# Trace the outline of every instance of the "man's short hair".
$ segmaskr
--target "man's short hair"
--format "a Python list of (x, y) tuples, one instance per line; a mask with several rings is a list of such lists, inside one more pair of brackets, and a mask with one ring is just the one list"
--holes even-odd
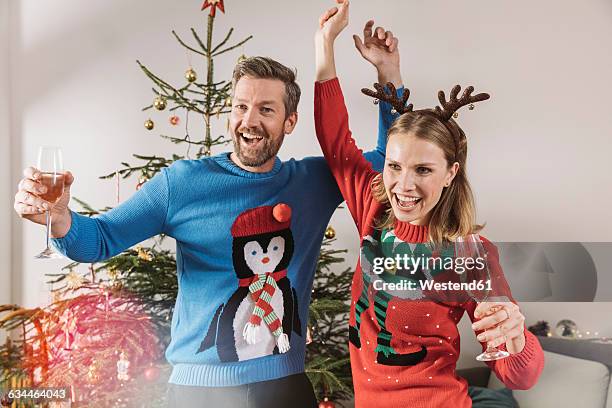
[(296, 82), (296, 78), (297, 72), (270, 58), (258, 56), (244, 59), (236, 64), (233, 73), (232, 85), (234, 89), (239, 79), (245, 76), (262, 79), (274, 79), (282, 81), (285, 85), (285, 95), (284, 99), (285, 115), (287, 118), (292, 112), (297, 112), (297, 108), (301, 93), (300, 87)]

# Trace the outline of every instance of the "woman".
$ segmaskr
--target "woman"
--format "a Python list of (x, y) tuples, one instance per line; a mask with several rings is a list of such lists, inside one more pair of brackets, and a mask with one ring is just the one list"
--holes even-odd
[[(468, 313), (483, 348), (487, 345), (507, 350), (510, 357), (487, 363), (506, 386), (512, 389), (527, 389), (534, 385), (543, 367), (543, 352), (536, 338), (524, 328), (524, 317), (510, 296), (498, 260), (497, 250), (488, 240), (481, 238), (488, 254), (487, 263), (499, 291), (508, 294), (508, 301), (493, 301), (478, 303), (473, 300), (426, 301), (426, 291), (397, 290), (381, 288), (381, 279), (372, 253), (391, 255), (400, 247), (413, 256), (427, 254), (427, 248), (436, 248), (481, 230), (475, 223), (473, 199), (465, 171), (468, 140), (451, 116), (460, 105), (482, 100), (489, 96), (464, 94), (465, 99), (456, 99), (458, 89), (452, 91), (450, 100), (437, 110), (414, 111), (404, 103), (396, 104), (400, 116), (389, 130), (385, 166), (382, 174), (375, 172), (363, 158), (349, 132), (347, 112), (335, 70), (333, 45), (336, 37), (348, 23), (348, 0), (323, 14), (315, 37), (317, 64), (315, 91), (315, 126), (323, 152), (346, 201), (361, 236), (361, 256), (353, 279), (350, 321), (350, 352), (357, 407), (472, 407), (466, 382), (454, 374), (460, 344), (457, 326), (464, 312)], [(393, 39), (376, 29), (374, 39), (389, 44)]]

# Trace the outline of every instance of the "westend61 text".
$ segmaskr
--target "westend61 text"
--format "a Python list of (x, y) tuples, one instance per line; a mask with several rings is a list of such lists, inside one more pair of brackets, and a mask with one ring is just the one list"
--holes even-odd
[(421, 281), (417, 282), (408, 280), (407, 279), (399, 282), (387, 282), (380, 280), (373, 281), (373, 286), (375, 290), (390, 291), (396, 291), (415, 290), (419, 289), (425, 291), (482, 291), (484, 290), (491, 291), (492, 289), (490, 280), (483, 281), (483, 280), (468, 282), (445, 282)]

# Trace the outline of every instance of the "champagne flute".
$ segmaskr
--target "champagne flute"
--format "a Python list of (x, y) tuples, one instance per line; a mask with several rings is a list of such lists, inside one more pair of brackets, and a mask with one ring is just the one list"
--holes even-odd
[[(37, 196), (48, 202), (53, 206), (60, 198), (63, 194), (64, 189), (65, 175), (63, 169), (62, 151), (59, 147), (47, 146), (40, 146), (38, 153), (37, 169), (41, 172), (40, 183), (46, 187), (46, 192)], [(39, 254), (34, 257), (37, 259), (53, 259), (64, 258), (53, 250), (50, 246), (50, 241), (51, 215), (52, 207), (46, 211), (46, 248)]]
[[(474, 290), (467, 289), (467, 293), (471, 299), (479, 303), (484, 302), (488, 299), (491, 291), (491, 276), (487, 260), (487, 255), (479, 236), (476, 234), (470, 234), (464, 237), (459, 237), (455, 242), (455, 249), (456, 257), (471, 258), (475, 260), (480, 259), (485, 267), (479, 268), (475, 264), (470, 267), (466, 267), (464, 272), (461, 273), (461, 280), (468, 283), (482, 283), (482, 285), (476, 285)], [(504, 358), (510, 355), (507, 351), (501, 350), (491, 346), (487, 342), (487, 349), (475, 358), (479, 361), (492, 361)]]

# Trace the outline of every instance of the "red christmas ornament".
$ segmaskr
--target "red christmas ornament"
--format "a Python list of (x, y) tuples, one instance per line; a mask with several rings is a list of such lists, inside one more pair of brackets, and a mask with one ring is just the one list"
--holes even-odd
[(14, 400), (7, 395), (9, 394), (5, 394), (0, 400), (0, 405), (3, 407), (8, 407), (12, 404)]
[(141, 177), (138, 182), (136, 186), (136, 190), (138, 191), (148, 180), (146, 177)]
[(333, 402), (329, 401), (328, 397), (326, 397), (325, 396), (324, 401), (320, 402), (318, 406), (320, 408), (336, 408), (336, 406)]
[(218, 7), (220, 11), (224, 13), (224, 7), (223, 0), (205, 0), (202, 6), (201, 10), (203, 10), (209, 7), (211, 7), (211, 9), (209, 15), (213, 17), (214, 19), (216, 11)]
[(169, 120), (170, 124), (175, 126), (179, 124), (180, 120), (180, 118), (178, 116), (174, 115), (169, 118)]
[(158, 367), (151, 365), (151, 366), (147, 368), (144, 372), (144, 376), (146, 380), (152, 382), (156, 381), (159, 377), (160, 375), (160, 371)]
[(290, 220), (292, 211), (290, 207), (286, 204), (282, 203), (275, 205), (273, 209), (273, 216), (277, 221), (282, 223), (287, 221)]

